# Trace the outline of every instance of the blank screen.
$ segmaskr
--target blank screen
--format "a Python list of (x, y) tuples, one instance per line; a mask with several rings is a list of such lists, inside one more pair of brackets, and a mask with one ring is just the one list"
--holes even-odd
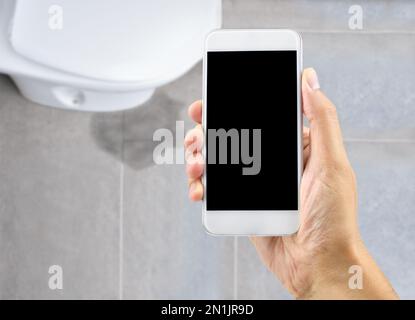
[[(232, 51), (220, 52), (214, 51), (207, 54), (207, 119), (206, 158), (208, 159), (206, 167), (206, 202), (207, 210), (218, 210), (222, 211), (233, 210), (298, 210), (297, 123), (297, 51)], [(227, 133), (233, 130), (233, 137), (227, 136), (227, 163), (219, 162), (220, 153), (219, 140), (209, 134), (222, 128)], [(260, 158), (256, 157), (251, 163), (242, 161), (242, 148), (251, 156), (255, 155), (253, 144), (260, 142)], [(230, 149), (236, 139), (235, 130), (239, 135), (239, 149)], [(256, 168), (261, 170), (252, 170), (256, 174), (244, 174), (244, 169), (254, 167), (254, 162)], [(239, 152), (240, 162), (230, 161), (235, 154), (235, 150)], [(248, 145), (242, 143), (242, 129), (248, 142)], [(254, 129), (257, 137), (260, 129), (260, 139), (255, 140)], [(216, 161), (212, 162), (209, 158), (209, 153)], [(211, 144), (215, 139), (216, 145)]]

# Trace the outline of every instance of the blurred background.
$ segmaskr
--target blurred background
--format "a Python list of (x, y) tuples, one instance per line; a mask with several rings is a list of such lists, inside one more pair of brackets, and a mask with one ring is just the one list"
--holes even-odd
[[(201, 224), (201, 204), (191, 204), (187, 197), (187, 181), (183, 165), (154, 166), (152, 156), (155, 143), (151, 140), (155, 130), (161, 128), (175, 129), (175, 121), (185, 120), (187, 130), (192, 126), (186, 115), (187, 105), (202, 96), (202, 70), (200, 62), (188, 73), (176, 81), (158, 89), (150, 101), (136, 109), (112, 113), (89, 113), (60, 110), (37, 105), (24, 99), (6, 76), (0, 76), (0, 299), (233, 299), (291, 299), (290, 295), (260, 262), (247, 238), (211, 237), (206, 234)], [(360, 227), (367, 247), (402, 298), (415, 298), (415, 22), (415, 2), (409, 0), (343, 1), (316, 0), (312, 1), (223, 0), (223, 28), (293, 28), (302, 33), (304, 48), (304, 67), (312, 66), (317, 70), (322, 88), (337, 106), (349, 156), (356, 173), (358, 181)], [(63, 267), (63, 290), (50, 290), (48, 268), (56, 264)], [(363, 30), (349, 29), (349, 7), (357, 3), (363, 8)]]

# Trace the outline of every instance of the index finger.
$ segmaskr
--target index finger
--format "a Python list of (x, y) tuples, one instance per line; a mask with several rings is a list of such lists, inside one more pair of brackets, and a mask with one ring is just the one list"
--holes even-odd
[(191, 119), (197, 123), (201, 124), (202, 120), (202, 102), (201, 100), (197, 100), (190, 105), (188, 109), (188, 114)]

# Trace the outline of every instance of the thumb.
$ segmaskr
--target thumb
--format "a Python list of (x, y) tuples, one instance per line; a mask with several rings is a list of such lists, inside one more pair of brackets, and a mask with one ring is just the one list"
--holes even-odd
[(302, 80), (303, 113), (308, 120), (310, 125), (310, 135), (311, 155), (316, 154), (318, 159), (330, 161), (336, 161), (347, 160), (347, 158), (343, 143), (343, 140), (339, 123), (335, 106), (321, 91), (317, 75), (314, 69), (308, 68), (303, 71)]

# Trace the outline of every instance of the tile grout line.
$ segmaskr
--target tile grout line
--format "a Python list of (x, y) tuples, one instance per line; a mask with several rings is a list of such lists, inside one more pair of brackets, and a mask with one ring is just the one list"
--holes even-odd
[(119, 192), (119, 249), (118, 266), (119, 270), (118, 289), (118, 296), (119, 300), (123, 300), (123, 274), (124, 252), (124, 171), (125, 173), (124, 166), (124, 128), (125, 114), (126, 113), (122, 112), (121, 127), (121, 149), (120, 174), (119, 181), (120, 179)]
[(233, 299), (236, 300), (238, 299), (238, 237), (236, 236), (234, 237), (233, 252), (234, 250), (233, 263)]
[(121, 160), (120, 169), (120, 194), (119, 192), (120, 197), (119, 214), (119, 289), (119, 300), (123, 300), (123, 249), (124, 245), (123, 236), (123, 217), (124, 205), (123, 207), (124, 199), (124, 164)]

